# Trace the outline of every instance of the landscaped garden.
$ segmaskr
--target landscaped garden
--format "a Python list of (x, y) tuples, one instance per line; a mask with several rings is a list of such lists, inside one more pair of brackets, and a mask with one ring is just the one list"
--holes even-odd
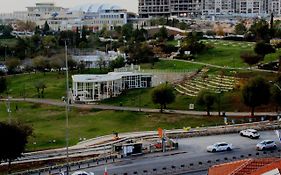
[[(217, 112), (219, 104), (222, 111), (249, 111), (249, 108), (244, 105), (241, 99), (241, 88), (245, 83), (243, 79), (253, 77), (259, 74), (265, 77), (269, 80), (273, 80), (276, 76), (276, 74), (252, 71), (253, 70), (240, 70), (236, 72), (227, 69), (227, 67), (249, 67), (240, 59), (240, 52), (253, 50), (253, 43), (241, 42), (209, 40), (205, 40), (204, 43), (215, 46), (205, 52), (195, 55), (195, 61), (217, 65), (226, 66), (226, 69), (214, 68), (208, 68), (209, 70), (203, 74), (193, 78), (191, 81), (186, 81), (181, 84), (175, 84), (175, 101), (167, 106), (168, 109), (189, 110), (189, 104), (195, 104), (194, 110), (205, 110), (205, 107), (196, 104), (196, 97), (200, 90), (205, 89), (210, 89), (215, 92), (221, 89), (220, 104), (216, 102), (211, 109)], [(189, 127), (206, 126), (223, 124), (222, 118), (212, 117), (193, 116), (157, 113), (152, 114), (140, 112), (87, 110), (71, 109), (70, 116), (70, 144), (73, 145), (82, 140), (116, 132), (123, 132), (155, 130), (159, 127), (167, 129)], [(64, 108), (52, 106), (26, 103), (18, 103), (12, 102), (12, 118), (28, 124), (32, 126), (34, 130), (34, 136), (29, 139), (28, 151), (42, 149), (61, 147), (65, 146), (65, 113)], [(2, 96), (37, 98), (39, 94), (36, 85), (39, 82), (44, 83), (44, 99), (61, 99), (65, 94), (65, 76), (63, 72), (52, 72), (42, 73), (38, 72), (34, 73), (8, 76), (8, 94), (3, 92)], [(147, 89), (138, 89), (128, 90), (118, 97), (102, 101), (101, 104), (145, 108), (159, 108), (159, 105), (153, 103), (151, 96), (153, 88)], [(185, 73), (196, 72), (202, 69), (202, 65), (195, 64), (178, 60), (161, 60), (153, 65), (149, 63), (141, 64), (141, 68), (147, 71)], [(1, 102), (0, 121), (8, 121), (5, 102)], [(257, 108), (257, 111), (261, 111), (274, 110), (275, 107), (271, 105), (265, 105)], [(268, 62), (273, 60), (279, 53), (275, 53), (266, 57), (264, 61)], [(222, 70), (224, 74), (222, 79), (221, 75)]]

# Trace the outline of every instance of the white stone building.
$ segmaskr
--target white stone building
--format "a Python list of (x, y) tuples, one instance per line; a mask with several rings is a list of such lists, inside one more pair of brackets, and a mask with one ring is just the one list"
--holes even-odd
[(124, 90), (128, 89), (139, 88), (147, 88), (152, 86), (152, 75), (147, 73), (131, 72), (111, 72), (104, 75), (98, 75), (94, 74), (90, 75), (73, 75), (72, 78), (73, 83), (72, 90), (72, 97), (73, 101), (79, 103), (79, 102), (86, 103), (103, 100), (108, 98), (115, 97), (121, 94)]
[(83, 26), (90, 30), (95, 31), (101, 30), (104, 26), (109, 30), (113, 30), (115, 26), (121, 26), (127, 23), (127, 10), (115, 5), (101, 4), (94, 4), (77, 7), (68, 9), (69, 8), (58, 7), (53, 3), (36, 3), (36, 5), (31, 7), (27, 7), (27, 11), (16, 12), (12, 13), (0, 13), (0, 19), (7, 23), (18, 20), (29, 21), (35, 22), (37, 26), (43, 27), (46, 21), (47, 21), (51, 29), (56, 30), (76, 30), (78, 27), (79, 31)]
[(125, 58), (124, 56), (125, 55), (118, 52), (112, 51), (104, 52), (98, 51), (96, 51), (89, 54), (74, 54), (72, 55), (72, 59), (79, 63), (83, 63), (84, 64), (86, 68), (98, 68), (101, 66), (103, 66), (108, 67), (109, 63), (114, 60), (119, 56), (121, 56)]

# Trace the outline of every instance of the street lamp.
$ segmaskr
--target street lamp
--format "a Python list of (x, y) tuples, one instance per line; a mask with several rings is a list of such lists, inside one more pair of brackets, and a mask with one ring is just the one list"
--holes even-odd
[(69, 120), (68, 116), (69, 104), (69, 83), (68, 70), (68, 66), (67, 49), (67, 44), (65, 39), (65, 57), (66, 73), (66, 96), (65, 107), (66, 123), (66, 158), (67, 164), (66, 171), (66, 175), (69, 175)]
[[(277, 87), (278, 89), (278, 91), (279, 89), (281, 93), (281, 87), (276, 83), (272, 81), (269, 81), (269, 83), (270, 83)], [(278, 112), (278, 111), (277, 110), (277, 112)]]

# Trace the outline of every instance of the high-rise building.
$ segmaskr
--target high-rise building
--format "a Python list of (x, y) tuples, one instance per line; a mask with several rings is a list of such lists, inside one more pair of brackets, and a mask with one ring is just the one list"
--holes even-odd
[(145, 18), (159, 16), (166, 16), (189, 17), (197, 17), (201, 15), (208, 16), (241, 16), (245, 17), (262, 16), (267, 16), (272, 13), (275, 15), (280, 16), (281, 14), (281, 0), (139, 0), (139, 15), (141, 18)]

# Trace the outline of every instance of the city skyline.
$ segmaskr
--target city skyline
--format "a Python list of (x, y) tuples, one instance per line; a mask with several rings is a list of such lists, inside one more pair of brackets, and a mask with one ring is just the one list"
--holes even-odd
[(8, 0), (10, 1), (5, 1), (0, 7), (0, 13), (7, 13), (15, 11), (25, 11), (27, 6), (35, 6), (35, 3), (42, 2), (48, 2), (55, 3), (56, 6), (60, 6), (66, 8), (70, 8), (82, 5), (89, 4), (101, 4), (103, 3), (108, 4), (117, 5), (126, 9), (131, 12), (136, 12), (137, 14), (138, 2), (137, 0), (119, 0), (118, 2), (115, 0), (83, 0), (83, 2), (82, 2), (78, 0), (20, 0), (22, 1), (14, 0)]

